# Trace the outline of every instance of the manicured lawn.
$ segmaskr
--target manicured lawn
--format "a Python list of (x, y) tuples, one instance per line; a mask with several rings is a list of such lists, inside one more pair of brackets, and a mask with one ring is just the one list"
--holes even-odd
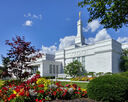
[(86, 89), (87, 88), (87, 84), (89, 83), (85, 83), (73, 82), (62, 82), (61, 80), (61, 83), (63, 86), (67, 84), (76, 84), (80, 87)]
[(4, 81), (0, 80), (0, 87), (2, 85)]

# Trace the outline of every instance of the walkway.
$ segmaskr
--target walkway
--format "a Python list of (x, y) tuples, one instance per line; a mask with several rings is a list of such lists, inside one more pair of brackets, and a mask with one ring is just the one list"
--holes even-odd
[(89, 83), (89, 81), (74, 81), (68, 80), (56, 79), (50, 79), (53, 81), (57, 81), (68, 82), (72, 82), (85, 83)]

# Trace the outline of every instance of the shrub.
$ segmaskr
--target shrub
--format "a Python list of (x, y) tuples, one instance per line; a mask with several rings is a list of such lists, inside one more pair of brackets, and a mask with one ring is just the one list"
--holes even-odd
[(55, 76), (43, 76), (43, 78), (48, 79), (55, 79)]
[(105, 75), (112, 75), (114, 73), (110, 72), (106, 72)]
[(119, 73), (119, 75), (123, 76), (128, 78), (128, 71), (126, 72)]
[(108, 102), (126, 102), (124, 101), (128, 100), (128, 86), (127, 88), (128, 84), (128, 78), (124, 77), (120, 75), (106, 75), (98, 77), (91, 81), (90, 82), (87, 87), (87, 90), (89, 98), (99, 101)]
[(36, 71), (36, 74), (40, 74), (40, 71)]
[(87, 74), (92, 76), (90, 77), (94, 77), (95, 76), (95, 72), (90, 72)]

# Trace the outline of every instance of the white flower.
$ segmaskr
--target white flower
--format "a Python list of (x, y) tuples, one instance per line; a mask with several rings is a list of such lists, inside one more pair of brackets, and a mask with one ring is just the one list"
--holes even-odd
[(72, 89), (74, 88), (69, 88), (68, 91), (71, 95), (72, 94), (74, 90)]

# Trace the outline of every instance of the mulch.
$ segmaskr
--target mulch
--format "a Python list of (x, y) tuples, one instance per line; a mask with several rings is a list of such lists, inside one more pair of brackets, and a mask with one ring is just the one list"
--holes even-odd
[(49, 102), (97, 102), (99, 101), (95, 101), (88, 98), (81, 98), (79, 99), (67, 100), (54, 100)]

